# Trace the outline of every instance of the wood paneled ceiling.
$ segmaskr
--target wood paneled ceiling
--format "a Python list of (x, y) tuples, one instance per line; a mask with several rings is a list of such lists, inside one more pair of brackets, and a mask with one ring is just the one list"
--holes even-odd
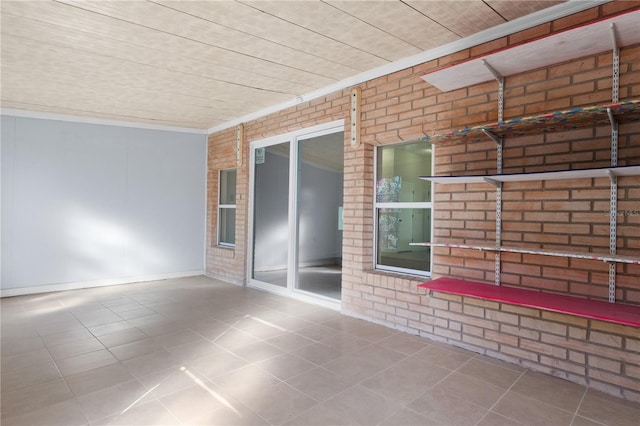
[(19, 1), (1, 0), (1, 104), (4, 108), (201, 129), (217, 126), (251, 113), (279, 104), (392, 62), (432, 49), (562, 2), (558, 1), (496, 1), (492, 0), (450, 1), (161, 1)]

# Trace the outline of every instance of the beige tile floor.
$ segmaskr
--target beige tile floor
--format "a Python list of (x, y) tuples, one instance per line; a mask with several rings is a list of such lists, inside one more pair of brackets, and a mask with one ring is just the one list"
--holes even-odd
[(581, 386), (449, 346), (358, 320), (315, 306), (202, 277), (153, 282), (2, 299), (2, 359), (2, 425), (175, 425), (179, 424), (216, 425), (592, 425), (639, 426), (640, 405), (614, 398)]

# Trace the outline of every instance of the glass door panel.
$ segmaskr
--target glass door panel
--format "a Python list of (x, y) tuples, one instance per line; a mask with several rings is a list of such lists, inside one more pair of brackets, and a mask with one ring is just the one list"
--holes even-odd
[(288, 280), (289, 246), (289, 192), (290, 144), (288, 142), (261, 148), (256, 148), (255, 155), (254, 191), (253, 246), (252, 279), (286, 288)]
[(342, 222), (341, 218), (343, 202), (344, 170), (344, 132), (339, 132), (298, 141), (297, 235), (296, 270), (296, 289), (339, 300), (341, 299), (342, 255)]

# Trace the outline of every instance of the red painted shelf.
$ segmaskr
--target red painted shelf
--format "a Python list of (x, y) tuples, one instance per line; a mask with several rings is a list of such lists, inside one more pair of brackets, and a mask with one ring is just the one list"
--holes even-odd
[(572, 315), (631, 326), (640, 327), (640, 306), (586, 299), (565, 295), (539, 292), (531, 290), (473, 282), (444, 277), (418, 285), (418, 287), (430, 290), (500, 302), (515, 305)]

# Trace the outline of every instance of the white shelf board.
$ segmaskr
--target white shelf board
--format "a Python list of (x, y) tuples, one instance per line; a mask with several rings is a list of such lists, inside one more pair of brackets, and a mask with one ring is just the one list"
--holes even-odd
[(541, 180), (559, 180), (604, 177), (609, 177), (609, 171), (616, 176), (636, 176), (640, 175), (640, 166), (623, 166), (625, 167), (605, 168), (576, 170), (549, 172), (524, 173), (520, 174), (484, 175), (462, 176), (421, 176), (420, 179), (431, 181), (435, 183), (448, 184), (473, 183), (490, 183), (491, 181), (502, 182), (519, 182)]
[(586, 252), (572, 252), (551, 250), (535, 249), (531, 249), (503, 246), (489, 246), (442, 243), (431, 243), (425, 242), (423, 243), (410, 243), (410, 245), (417, 246), (443, 247), (450, 248), (473, 249), (475, 250), (505, 252), (527, 254), (542, 255), (592, 260), (598, 260), (608, 262), (612, 262), (634, 264), (640, 264), (640, 257), (636, 257), (620, 255), (603, 254)]
[(482, 62), (484, 58), (495, 70), (504, 77), (567, 61), (607, 51), (614, 50), (610, 26), (614, 23), (618, 47), (628, 46), (640, 42), (640, 11), (633, 11), (628, 13), (588, 25), (566, 31), (510, 48), (479, 58), (467, 61), (426, 74), (422, 78), (440, 90), (445, 92), (493, 80), (494, 76)]

